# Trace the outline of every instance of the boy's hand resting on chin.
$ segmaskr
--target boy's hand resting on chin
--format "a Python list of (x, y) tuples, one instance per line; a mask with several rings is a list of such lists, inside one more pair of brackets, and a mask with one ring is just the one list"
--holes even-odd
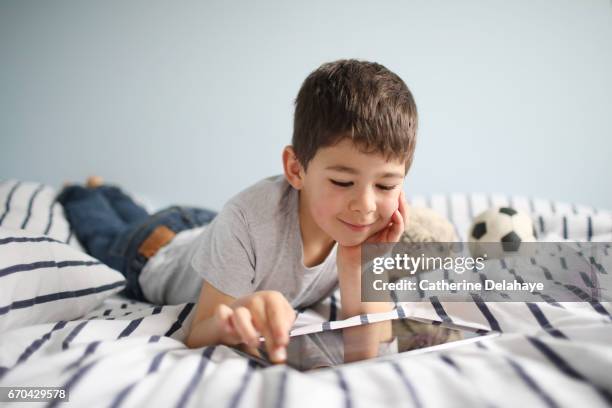
[(405, 199), (405, 192), (401, 190), (398, 200), (398, 208), (395, 210), (386, 226), (369, 237), (361, 244), (350, 246), (343, 246), (339, 244), (337, 250), (337, 261), (339, 269), (349, 268), (354, 269), (361, 265), (361, 245), (364, 243), (391, 243), (398, 242), (403, 232), (408, 221), (407, 206)]
[(222, 343), (232, 345), (243, 343), (247, 346), (249, 352), (255, 352), (259, 344), (259, 339), (262, 334), (265, 339), (267, 352), (273, 362), (280, 363), (286, 361), (286, 350), (289, 340), (289, 332), (296, 317), (295, 311), (284, 296), (279, 291), (260, 291), (238, 299), (229, 305), (219, 303), (215, 309), (213, 319), (220, 334)]
[[(341, 318), (346, 318), (362, 314), (383, 312), (387, 312), (391, 310), (391, 303), (387, 302), (362, 302), (361, 297), (361, 247), (363, 243), (391, 243), (398, 242), (404, 230), (408, 220), (407, 207), (403, 191), (401, 191), (398, 200), (398, 206), (392, 215), (385, 227), (373, 234), (360, 244), (352, 246), (343, 246), (339, 244), (337, 250), (337, 259), (338, 275), (341, 297)], [(389, 336), (389, 330), (383, 330), (380, 334), (382, 339)]]

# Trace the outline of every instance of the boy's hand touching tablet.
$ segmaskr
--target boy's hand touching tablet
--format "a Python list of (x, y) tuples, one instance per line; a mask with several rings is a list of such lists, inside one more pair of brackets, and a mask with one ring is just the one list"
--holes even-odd
[(236, 344), (243, 343), (253, 349), (258, 348), (260, 336), (264, 337), (268, 354), (273, 362), (280, 363), (286, 361), (286, 350), (289, 340), (289, 332), (296, 316), (295, 312), (284, 296), (278, 291), (260, 291), (239, 299), (229, 305), (219, 304), (215, 311), (214, 319), (222, 334), (222, 342), (226, 344)]
[(278, 363), (286, 361), (286, 349), (289, 339), (289, 332), (296, 316), (295, 312), (287, 300), (279, 291), (260, 291), (241, 298), (236, 299), (221, 292), (208, 283), (204, 281), (195, 314), (191, 326), (190, 332), (185, 342), (188, 347), (193, 348), (216, 344), (236, 345), (242, 343), (252, 348), (257, 346), (261, 335), (265, 338), (267, 351), (272, 361)]

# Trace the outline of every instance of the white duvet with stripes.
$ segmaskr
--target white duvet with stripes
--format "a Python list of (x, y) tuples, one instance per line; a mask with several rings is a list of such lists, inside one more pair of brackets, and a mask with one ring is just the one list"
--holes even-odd
[[(0, 334), (0, 387), (37, 386), (68, 388), (71, 406), (103, 407), (138, 406), (169, 407), (221, 406), (238, 407), (266, 406), (285, 407), (461, 406), (514, 407), (547, 406), (595, 407), (612, 405), (612, 307), (608, 302), (558, 303), (486, 303), (480, 302), (442, 303), (435, 301), (401, 304), (390, 316), (408, 317), (486, 332), (492, 330), (501, 331), (500, 336), (447, 350), (417, 355), (396, 355), (303, 374), (284, 365), (260, 369), (224, 346), (189, 349), (182, 343), (194, 311), (193, 304), (158, 306), (126, 300), (116, 294), (82, 319), (22, 327)], [(579, 240), (610, 240), (612, 217), (610, 213), (577, 206), (560, 206), (555, 203), (499, 196), (452, 195), (413, 199), (413, 203), (423, 202), (451, 218), (462, 236), (473, 214), (490, 203), (524, 205), (538, 221), (540, 235)], [(294, 333), (328, 330), (342, 323), (326, 321), (336, 313), (339, 297), (337, 293), (313, 310), (300, 313)], [(375, 320), (377, 316), (367, 316), (365, 320)]]
[[(284, 406), (289, 407), (336, 406), (341, 407), (406, 406), (609, 406), (612, 402), (612, 322), (609, 304), (600, 304), (600, 309), (584, 303), (562, 303), (556, 306), (545, 303), (413, 303), (400, 305), (395, 314), (485, 331), (495, 328), (503, 333), (498, 337), (443, 351), (411, 356), (401, 354), (308, 373), (301, 373), (285, 366), (259, 369), (224, 346), (188, 349), (182, 343), (193, 312), (193, 304), (163, 306), (134, 303), (116, 295), (105, 301), (102, 306), (81, 319), (26, 327), (3, 333), (0, 337), (0, 386), (54, 386), (68, 388), (70, 401), (75, 406), (157, 406), (161, 407), (208, 406)], [(301, 315), (297, 331), (304, 332), (332, 328), (342, 322), (323, 323), (313, 311)], [(319, 307), (319, 311), (329, 310), (329, 301)]]

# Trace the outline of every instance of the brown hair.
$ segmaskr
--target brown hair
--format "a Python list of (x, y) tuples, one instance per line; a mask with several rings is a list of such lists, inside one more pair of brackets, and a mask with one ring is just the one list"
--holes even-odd
[(383, 66), (376, 63), (351, 59), (332, 62), (324, 64), (310, 74), (303, 83), (295, 101), (294, 127), (292, 143), (296, 156), (305, 169), (319, 148), (331, 146), (346, 138), (350, 138), (359, 150), (365, 153), (381, 153), (388, 159), (405, 160), (407, 172), (412, 162), (415, 147), (418, 121), (416, 104), (410, 91), (400, 77)]

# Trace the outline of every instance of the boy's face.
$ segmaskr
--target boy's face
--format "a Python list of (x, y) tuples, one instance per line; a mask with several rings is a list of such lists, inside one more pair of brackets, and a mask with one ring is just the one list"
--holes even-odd
[(361, 153), (349, 139), (344, 139), (336, 145), (319, 149), (304, 174), (302, 193), (304, 201), (310, 211), (311, 216), (320, 229), (341, 245), (348, 246), (358, 245), (388, 225), (392, 215), (399, 205), (399, 198), (403, 185), (405, 170), (405, 163), (398, 161), (386, 161), (383, 155), (376, 153)]

